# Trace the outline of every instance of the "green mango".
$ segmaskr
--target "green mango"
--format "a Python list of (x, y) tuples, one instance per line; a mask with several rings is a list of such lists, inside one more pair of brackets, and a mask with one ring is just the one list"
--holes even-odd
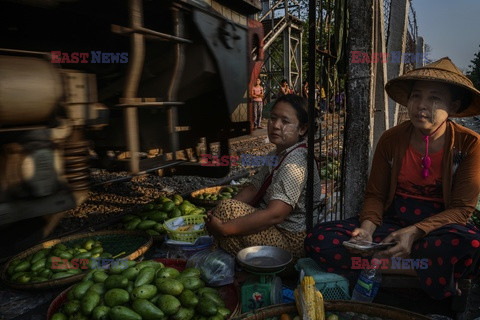
[(157, 280), (159, 278), (175, 278), (179, 276), (180, 274), (180, 272), (176, 269), (170, 267), (167, 267), (157, 270), (156, 276)]
[(171, 212), (175, 207), (175, 203), (171, 201), (167, 201), (169, 202), (165, 202), (162, 207), (162, 210), (168, 213), (169, 212)]
[(184, 307), (189, 308), (193, 308), (197, 305), (199, 300), (198, 299), (194, 292), (188, 289), (184, 289), (186, 290), (183, 290), (179, 297), (179, 300)]
[(176, 206), (180, 205), (184, 200), (183, 199), (181, 195), (177, 194), (176, 193), (173, 197), (173, 201)]
[(170, 278), (162, 279), (161, 278), (156, 280), (156, 284), (159, 292), (165, 294), (176, 296), (180, 295), (184, 288), (184, 285), (179, 281), (175, 279)]
[(32, 277), (30, 281), (30, 282), (34, 283), (32, 282), (39, 282), (48, 281), (48, 278), (42, 277), (35, 276), (37, 277)]
[(112, 320), (142, 320), (142, 318), (139, 314), (132, 310), (126, 307), (122, 306), (115, 306), (109, 310), (109, 318)]
[(136, 287), (143, 286), (141, 285), (149, 284), (154, 280), (156, 271), (155, 268), (146, 266), (148, 267), (143, 268), (140, 270), (138, 275), (135, 280), (134, 285)]
[(48, 279), (50, 278), (53, 272), (49, 269), (46, 268), (46, 269), (41, 270), (39, 273), (39, 275), (40, 277), (44, 277)]
[(31, 274), (27, 273), (25, 274), (24, 274), (16, 279), (16, 282), (21, 283), (26, 283), (30, 282), (32, 278)]
[(142, 220), (140, 218), (136, 217), (135, 218), (127, 222), (124, 226), (126, 230), (132, 230), (136, 229), (136, 228)]
[(50, 320), (66, 320), (68, 319), (66, 315), (62, 313), (58, 312), (51, 316)]
[(15, 269), (17, 265), (21, 263), (22, 261), (18, 259), (14, 260), (9, 264), (9, 265), (7, 269), (7, 274), (11, 276), (12, 275), (15, 273)]
[(125, 277), (121, 275), (119, 275), (113, 274), (115, 275), (110, 275), (104, 280), (105, 289), (110, 290), (108, 289), (119, 288), (126, 288), (128, 284), (128, 279)]
[(194, 309), (190, 309), (182, 307), (180, 307), (180, 309), (172, 316), (171, 317), (172, 320), (188, 320), (192, 319), (195, 313)]
[(64, 251), (62, 250), (67, 250), (68, 248), (65, 244), (59, 243), (60, 244), (56, 244), (53, 248), (54, 249), (58, 249)]
[(217, 307), (225, 307), (225, 303), (224, 302), (218, 294), (216, 294), (205, 292), (201, 297), (202, 300), (211, 302), (212, 303)]
[(64, 272), (67, 273), (71, 275), (76, 275), (82, 273), (82, 269), (70, 269)]
[(11, 273), (16, 273), (26, 271), (30, 269), (31, 265), (31, 263), (27, 261), (23, 261), (19, 263), (18, 263), (13, 270), (14, 271)]
[(107, 306), (96, 306), (92, 312), (92, 319), (95, 320), (109, 320), (109, 316), (108, 315), (110, 308)]
[(202, 296), (207, 293), (214, 294), (214, 295), (218, 295), (218, 291), (216, 289), (209, 287), (204, 287), (197, 290), (196, 293), (198, 296)]
[(81, 252), (75, 255), (74, 258), (76, 258), (80, 260), (81, 259), (87, 259), (91, 258), (92, 254), (93, 253), (86, 251), (88, 252)]
[(176, 208), (170, 212), (169, 217), (170, 218), (175, 218), (179, 217), (183, 215), (180, 209)]
[(143, 261), (137, 264), (137, 266), (140, 270), (146, 267), (152, 267), (157, 270), (164, 267), (165, 266), (161, 263), (155, 261), (149, 260), (145, 260), (147, 261)]
[(160, 308), (159, 308), (149, 301), (145, 299), (136, 299), (132, 304), (133, 310), (139, 314), (144, 320), (157, 320), (166, 319), (165, 315)]
[(145, 231), (147, 232), (146, 233), (150, 235), (151, 236), (160, 236), (160, 232), (159, 234), (157, 231), (150, 229)]
[(154, 285), (149, 284), (145, 284), (135, 288), (132, 290), (131, 295), (132, 300), (141, 299), (148, 299), (146, 300), (153, 298), (157, 293), (158, 288)]
[(217, 306), (213, 303), (210, 301), (205, 300), (201, 298), (198, 303), (196, 307), (196, 311), (200, 314), (206, 316), (213, 316), (217, 314), (218, 310)]
[(151, 220), (162, 223), (168, 218), (168, 214), (167, 212), (159, 211), (155, 211), (150, 217)]
[(58, 272), (53, 274), (50, 279), (52, 280), (55, 279), (59, 279), (72, 276), (72, 274), (66, 271), (62, 272)]
[(92, 248), (91, 252), (92, 256), (96, 255), (96, 254), (100, 255), (99, 254), (103, 253), (104, 250), (103, 247), (95, 247), (93, 248)]
[(39, 260), (47, 257), (47, 255), (50, 251), (50, 249), (43, 249), (38, 251), (32, 256), (31, 263), (34, 264)]
[(46, 258), (42, 258), (40, 259), (39, 259), (35, 262), (33, 264), (30, 269), (32, 271), (40, 271), (40, 269), (44, 269), (46, 267), (46, 263), (47, 259)]
[(73, 294), (75, 298), (76, 299), (81, 300), (87, 291), (94, 283), (93, 281), (89, 280), (85, 281), (83, 281), (78, 284), (73, 290)]
[(99, 294), (101, 296), (106, 292), (105, 287), (103, 283), (95, 283), (87, 290), (86, 294), (88, 294), (92, 292)]
[(104, 296), (104, 301), (107, 306), (112, 307), (123, 305), (128, 302), (129, 302), (130, 299), (129, 294), (126, 290), (118, 288), (114, 288), (107, 291)]
[(97, 271), (93, 271), (92, 278), (94, 282), (99, 283), (104, 283), (105, 281), (108, 277), (107, 273), (101, 270), (95, 270)]
[(159, 223), (157, 223), (154, 227), (154, 231), (155, 231), (160, 234), (166, 233), (165, 232), (165, 228), (163, 224)]
[(178, 279), (182, 282), (182, 283), (185, 289), (189, 289), (190, 290), (195, 291), (205, 286), (205, 284), (200, 278), (191, 276), (183, 276)]
[(95, 240), (93, 239), (88, 239), (84, 242), (83, 247), (84, 249), (88, 250), (88, 251), (92, 249), (95, 243)]
[(231, 312), (228, 308), (222, 307), (218, 307), (218, 315), (222, 316), (222, 319), (226, 319), (230, 316)]
[(81, 301), (81, 310), (84, 315), (89, 316), (97, 305), (100, 303), (101, 298), (99, 294), (95, 292), (88, 292), (87, 290), (87, 292), (83, 297)]
[(150, 298), (149, 301), (156, 305), (157, 305), (158, 300), (161, 295), (162, 294), (158, 294), (158, 292), (154, 297)]
[(139, 268), (135, 266), (136, 267), (130, 267), (122, 272), (122, 276), (126, 277), (129, 281), (135, 279), (139, 273), (140, 271), (140, 269)]
[(72, 315), (80, 310), (81, 305), (80, 300), (70, 300), (65, 303), (63, 307), (63, 311), (68, 315)]
[(142, 230), (146, 230), (151, 228), (154, 227), (157, 222), (153, 220), (144, 220), (137, 225), (137, 229)]
[(172, 315), (176, 313), (177, 313), (181, 306), (181, 304), (179, 300), (175, 297), (167, 294), (168, 295), (161, 295), (158, 299), (157, 304), (158, 306), (164, 314), (168, 315)]
[(190, 267), (185, 269), (179, 274), (183, 277), (198, 277), (198, 279), (201, 275), (201, 270), (198, 268), (192, 267)]

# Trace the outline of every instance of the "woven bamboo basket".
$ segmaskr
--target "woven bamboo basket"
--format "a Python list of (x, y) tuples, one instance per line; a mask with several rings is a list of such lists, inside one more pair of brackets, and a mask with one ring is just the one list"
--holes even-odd
[[(216, 287), (220, 295), (226, 304), (226, 306), (232, 313), (228, 319), (232, 319), (234, 317), (238, 315), (241, 307), (240, 302), (240, 294), (238, 286), (234, 284), (224, 285), (226, 286)], [(70, 286), (59, 294), (51, 303), (48, 309), (46, 319), (50, 320), (55, 313), (60, 309), (63, 304), (67, 299), (67, 295), (69, 290), (71, 290), (73, 286)], [(185, 267), (187, 261), (182, 259), (155, 259), (155, 261), (163, 263), (167, 267), (171, 267), (176, 269), (179, 271), (183, 271)]]
[(13, 288), (25, 290), (30, 290), (45, 289), (65, 286), (81, 280), (87, 272), (83, 272), (72, 276), (58, 279), (32, 283), (18, 283), (9, 281), (7, 274), (7, 270), (11, 262), (16, 259), (22, 259), (42, 249), (49, 248), (60, 243), (68, 245), (74, 245), (86, 238), (90, 238), (101, 241), (105, 251), (110, 253), (115, 256), (124, 251), (126, 253), (117, 259), (122, 259), (133, 260), (144, 254), (148, 250), (152, 244), (152, 237), (146, 233), (139, 231), (115, 230), (107, 230), (80, 234), (49, 240), (26, 250), (12, 257), (3, 267), (0, 273), (0, 280), (7, 285)]
[[(423, 315), (385, 305), (352, 301), (340, 300), (325, 301), (325, 311), (334, 313), (339, 312), (353, 312), (359, 315), (366, 315), (374, 317), (378, 317), (391, 320), (428, 320), (430, 318)], [(290, 303), (288, 304), (276, 305), (256, 310), (256, 312), (252, 313), (242, 314), (232, 319), (233, 320), (263, 320), (271, 318), (279, 317), (283, 314), (295, 314), (297, 311), (294, 303)]]

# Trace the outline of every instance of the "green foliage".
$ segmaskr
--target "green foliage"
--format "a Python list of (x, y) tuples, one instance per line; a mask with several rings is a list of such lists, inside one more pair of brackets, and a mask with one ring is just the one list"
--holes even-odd
[(475, 54), (475, 58), (471, 61), (472, 64), (468, 67), (472, 70), (467, 71), (467, 75), (473, 83), (476, 88), (480, 90), (480, 51)]

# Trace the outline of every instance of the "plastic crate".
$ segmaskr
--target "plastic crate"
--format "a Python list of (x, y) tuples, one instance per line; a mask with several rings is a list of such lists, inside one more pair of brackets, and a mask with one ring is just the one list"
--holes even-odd
[(195, 230), (181, 231), (175, 229), (175, 222), (178, 222), (179, 219), (184, 219), (181, 225), (204, 225), (204, 219), (205, 215), (187, 215), (179, 217), (170, 219), (164, 222), (164, 227), (167, 233), (169, 239), (188, 242), (192, 243), (196, 241), (198, 237), (203, 235), (207, 235), (206, 229), (202, 226), (199, 230)]
[(325, 300), (350, 300), (349, 289), (349, 282), (346, 278), (336, 274), (327, 272), (320, 268), (317, 263), (313, 260), (309, 258), (302, 258), (297, 261), (295, 268), (299, 271), (303, 269), (305, 273), (305, 275), (313, 277), (315, 281), (316, 287), (322, 294)]

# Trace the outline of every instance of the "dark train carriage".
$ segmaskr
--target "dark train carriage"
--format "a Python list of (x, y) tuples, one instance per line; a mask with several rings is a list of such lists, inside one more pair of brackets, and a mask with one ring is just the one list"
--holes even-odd
[(135, 172), (175, 166), (177, 173), (192, 173), (208, 176), (222, 176), (228, 173), (228, 167), (205, 167), (196, 162), (200, 152), (209, 152), (209, 142), (220, 142), (221, 154), (228, 154), (228, 138), (248, 133), (250, 126), (246, 104), (247, 90), (254, 59), (258, 59), (258, 38), (262, 36), (249, 29), (249, 19), (261, 8), (259, 0), (103, 0), (38, 0), (4, 1), (0, 2), (0, 130), (0, 225), (36, 216), (67, 210), (82, 202), (88, 193), (90, 168), (94, 157), (94, 166)]

